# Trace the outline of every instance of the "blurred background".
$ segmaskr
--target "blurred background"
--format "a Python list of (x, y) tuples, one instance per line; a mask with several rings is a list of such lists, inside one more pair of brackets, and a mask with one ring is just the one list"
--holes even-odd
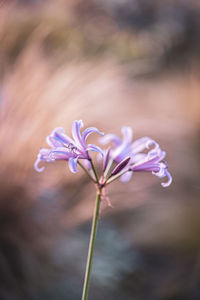
[[(51, 1), (37, 0), (0, 1), (0, 7), (0, 203), (0, 300), (43, 300), (79, 300), (81, 295), (95, 194), (95, 188), (81, 171), (73, 176), (64, 162), (49, 163), (42, 174), (34, 172), (33, 164), (40, 147), (46, 147), (45, 138), (55, 127), (62, 126), (70, 136), (73, 119), (82, 119), (86, 127), (94, 126), (106, 133), (111, 132), (120, 135), (121, 125), (133, 126), (134, 138), (149, 136), (156, 140), (167, 153), (169, 168), (174, 180), (170, 187), (163, 189), (158, 178), (149, 174), (135, 174), (130, 182), (126, 184), (115, 182), (107, 189), (113, 208), (103, 203), (97, 238), (89, 299), (128, 300), (200, 300), (200, 204), (199, 200), (200, 190), (199, 179), (200, 131), (200, 1), (172, 0), (168, 1), (148, 0), (64, 0)], [(98, 136), (92, 135), (89, 142), (97, 142)]]

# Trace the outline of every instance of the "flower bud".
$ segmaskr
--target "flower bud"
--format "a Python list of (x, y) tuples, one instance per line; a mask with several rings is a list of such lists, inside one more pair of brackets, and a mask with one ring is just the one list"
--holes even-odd
[(119, 173), (126, 167), (130, 160), (130, 156), (127, 157), (118, 164), (114, 169), (111, 174), (113, 176)]

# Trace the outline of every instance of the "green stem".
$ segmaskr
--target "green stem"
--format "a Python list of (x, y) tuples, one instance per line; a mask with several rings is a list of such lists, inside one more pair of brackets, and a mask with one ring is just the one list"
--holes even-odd
[(124, 170), (126, 171), (123, 171), (114, 176), (112, 176), (108, 177), (106, 181), (105, 180), (106, 185), (107, 185), (114, 181), (124, 174), (130, 171), (128, 170)]
[(99, 183), (99, 181), (97, 173), (92, 160), (90, 160), (91, 166), (95, 176), (97, 183)]
[(90, 237), (90, 241), (89, 245), (87, 261), (85, 274), (83, 290), (82, 296), (82, 300), (86, 300), (88, 299), (88, 295), (90, 279), (91, 270), (92, 266), (92, 262), (94, 250), (95, 241), (97, 229), (99, 213), (101, 198), (101, 189), (99, 189), (96, 196), (96, 202), (93, 217), (91, 233)]
[(81, 167), (86, 173), (91, 180), (95, 183), (96, 183), (96, 182), (92, 176), (89, 172), (84, 166), (85, 165), (82, 165), (78, 160), (78, 163)]

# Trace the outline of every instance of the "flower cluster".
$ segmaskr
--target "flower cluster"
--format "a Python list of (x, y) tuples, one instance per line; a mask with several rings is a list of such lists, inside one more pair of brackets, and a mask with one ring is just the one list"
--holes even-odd
[[(121, 182), (126, 182), (130, 180), (134, 172), (152, 172), (152, 174), (157, 176), (161, 178), (165, 177), (169, 178), (167, 182), (162, 184), (163, 187), (166, 187), (170, 185), (172, 181), (172, 177), (168, 171), (168, 164), (163, 160), (167, 154), (159, 148), (159, 144), (152, 139), (148, 137), (143, 137), (133, 142), (132, 143), (133, 135), (131, 127), (123, 126), (121, 130), (122, 132), (122, 140), (117, 136), (113, 134), (108, 134), (101, 138), (100, 139), (100, 143), (104, 145), (111, 143), (114, 145), (110, 151), (109, 149), (109, 154), (111, 161), (119, 164), (125, 159), (129, 157), (130, 158), (125, 166), (119, 171), (123, 171), (120, 177)], [(153, 145), (153, 149), (148, 149)], [(106, 158), (107, 162), (110, 159)], [(146, 154), (145, 151), (149, 151)]]
[[(46, 139), (47, 143), (50, 147), (49, 149), (41, 148), (34, 166), (37, 171), (42, 172), (45, 166), (39, 167), (39, 163), (44, 162), (53, 162), (57, 160), (63, 160), (68, 161), (70, 172), (77, 173), (77, 163), (80, 165), (93, 181), (103, 187), (118, 178), (123, 182), (129, 181), (135, 172), (151, 172), (152, 174), (161, 178), (167, 177), (167, 182), (161, 183), (164, 188), (170, 185), (172, 181), (172, 177), (168, 171), (168, 164), (164, 160), (166, 153), (162, 151), (158, 143), (148, 137), (143, 137), (132, 142), (133, 136), (132, 129), (126, 126), (122, 127), (122, 139), (113, 134), (109, 134), (105, 135), (95, 127), (89, 127), (82, 132), (80, 131), (83, 126), (83, 122), (81, 120), (77, 121), (74, 121), (72, 127), (72, 138), (66, 135), (63, 128), (56, 128)], [(99, 179), (90, 154), (90, 151), (94, 151), (100, 153), (103, 158), (103, 174)], [(97, 133), (103, 136), (98, 141), (103, 145), (112, 145), (108, 148), (103, 150), (98, 146), (91, 144), (86, 144), (87, 137), (92, 133)], [(84, 166), (82, 163), (84, 161)]]
[(73, 139), (68, 136), (64, 133), (64, 129), (60, 127), (54, 129), (52, 133), (46, 138), (47, 143), (52, 149), (41, 148), (36, 161), (34, 165), (36, 171), (41, 172), (44, 170), (44, 167), (39, 167), (39, 163), (42, 161), (51, 162), (58, 160), (64, 160), (69, 162), (69, 168), (71, 172), (76, 173), (77, 171), (77, 162), (82, 159), (90, 161), (91, 159), (89, 151), (101, 152), (99, 153), (103, 154), (102, 150), (98, 146), (91, 144), (86, 145), (86, 140), (88, 136), (92, 133), (99, 133), (100, 135), (104, 135), (98, 129), (94, 127), (90, 127), (84, 130), (81, 135), (80, 129), (84, 126), (82, 120), (74, 121), (72, 127), (72, 135)]

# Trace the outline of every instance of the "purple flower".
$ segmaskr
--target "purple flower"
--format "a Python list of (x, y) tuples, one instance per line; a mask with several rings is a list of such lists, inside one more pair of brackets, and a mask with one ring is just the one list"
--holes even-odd
[(113, 134), (108, 134), (101, 138), (99, 140), (101, 144), (105, 145), (109, 143), (113, 143), (114, 146), (110, 154), (110, 155), (114, 161), (118, 163), (126, 157), (129, 156), (131, 157), (131, 161), (135, 160), (137, 154), (142, 151), (146, 149), (151, 145), (153, 144), (157, 146), (156, 142), (150, 138), (146, 137), (139, 139), (134, 142), (132, 142), (133, 137), (132, 128), (127, 126), (123, 126), (121, 130), (122, 134), (122, 140), (117, 136)]
[[(120, 178), (121, 182), (126, 182), (130, 180), (134, 171), (142, 171), (151, 172), (155, 175), (161, 178), (167, 176), (168, 178), (168, 182), (161, 185), (166, 186), (171, 185), (172, 179), (170, 174), (167, 169), (168, 167), (166, 162), (162, 161), (165, 156), (165, 152), (161, 150), (158, 144), (152, 139), (148, 137), (143, 137), (132, 142), (133, 136), (131, 127), (125, 126), (121, 128), (122, 134), (122, 140), (117, 136), (113, 134), (108, 134), (101, 138), (100, 137), (100, 142), (103, 144), (113, 143), (113, 147), (110, 152), (110, 156), (115, 162), (119, 163), (129, 156), (130, 158), (128, 165), (126, 167), (127, 171)], [(154, 148), (148, 152), (148, 155), (142, 151), (149, 149), (150, 146), (154, 146)]]
[(165, 183), (161, 183), (162, 187), (166, 187), (170, 185), (172, 181), (172, 177), (170, 173), (168, 171), (168, 166), (167, 162), (163, 160), (165, 157), (166, 153), (159, 148), (158, 148), (151, 150), (146, 154), (144, 158), (140, 160), (129, 168), (129, 171), (136, 172), (140, 172), (142, 171), (147, 172), (151, 172), (152, 174), (157, 176), (161, 178), (166, 177), (168, 177), (168, 181)]
[(55, 128), (52, 132), (46, 139), (47, 143), (51, 148), (49, 149), (41, 148), (37, 157), (34, 167), (36, 171), (41, 172), (46, 168), (38, 166), (41, 161), (52, 162), (58, 160), (65, 160), (69, 162), (69, 168), (71, 172), (76, 173), (77, 171), (77, 163), (78, 159), (85, 159), (89, 161), (91, 160), (90, 156), (88, 151), (92, 151), (99, 152), (103, 155), (102, 150), (98, 146), (91, 144), (86, 145), (86, 140), (88, 136), (92, 133), (98, 133), (103, 136), (104, 134), (94, 127), (90, 127), (84, 130), (81, 135), (80, 129), (84, 126), (82, 120), (76, 121), (73, 122), (72, 129), (72, 135), (73, 139), (66, 135), (63, 128)]

